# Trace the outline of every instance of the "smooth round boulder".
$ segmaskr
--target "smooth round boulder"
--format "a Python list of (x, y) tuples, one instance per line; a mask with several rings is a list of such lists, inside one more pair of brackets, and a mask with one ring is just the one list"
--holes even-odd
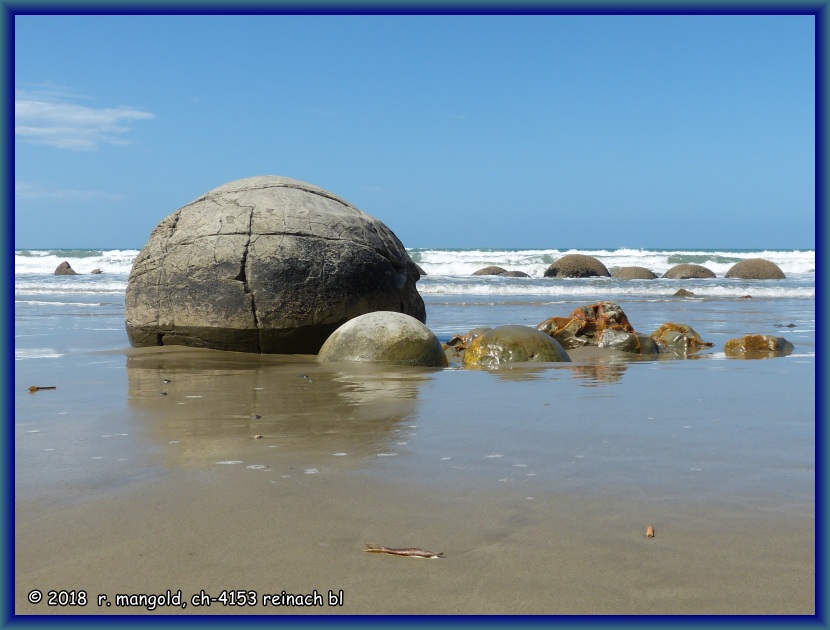
[(331, 333), (353, 317), (375, 311), (399, 311), (426, 322), (425, 307), (415, 285), (420, 276), (401, 242), (383, 223), (322, 188), (301, 181), (277, 176), (262, 176), (238, 180), (216, 188), (169, 215), (154, 230), (132, 266), (125, 297), (125, 318), (128, 337), (133, 346), (180, 345), (246, 352), (316, 354)]
[(746, 259), (733, 265), (725, 274), (725, 278), (752, 279), (758, 279), (762, 280), (771, 279), (785, 279), (785, 275), (778, 265), (765, 259), (756, 258)]
[(715, 278), (716, 274), (708, 268), (700, 265), (688, 263), (675, 265), (665, 272), (662, 277), (670, 279), (688, 279), (693, 278), (697, 279), (710, 278)]
[(655, 279), (659, 277), (656, 274), (647, 268), (638, 266), (630, 266), (626, 267), (622, 267), (616, 270), (613, 274), (614, 278), (627, 280), (644, 279)]
[(570, 362), (570, 357), (561, 345), (550, 336), (533, 328), (520, 325), (507, 325), (491, 329), (473, 339), (463, 357), (463, 366), (496, 367), (503, 363), (526, 362)]
[(560, 258), (549, 266), (544, 273), (544, 277), (563, 278), (606, 277), (610, 277), (610, 273), (603, 263), (591, 256), (580, 254), (568, 254)]
[(448, 363), (444, 349), (437, 337), (421, 322), (413, 317), (397, 312), (382, 311), (364, 314), (348, 321), (333, 332), (320, 349), (317, 360), (321, 362), (353, 362), (432, 367), (446, 367)]

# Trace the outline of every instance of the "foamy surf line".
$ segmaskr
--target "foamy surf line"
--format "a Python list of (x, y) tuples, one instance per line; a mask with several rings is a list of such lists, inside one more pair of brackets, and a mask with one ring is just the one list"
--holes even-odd
[(695, 294), (698, 298), (711, 297), (736, 298), (750, 294), (755, 298), (811, 299), (815, 298), (815, 289), (810, 287), (754, 286), (748, 287), (744, 284), (733, 287), (682, 284), (663, 286), (625, 283), (615, 284), (610, 281), (590, 282), (573, 281), (567, 284), (551, 282), (549, 287), (539, 283), (531, 284), (516, 282), (506, 282), (476, 283), (428, 281), (422, 280), (418, 285), (419, 293), (426, 295), (515, 296), (540, 296), (547, 297), (570, 296), (641, 296), (646, 294), (651, 298), (671, 297), (681, 287)]

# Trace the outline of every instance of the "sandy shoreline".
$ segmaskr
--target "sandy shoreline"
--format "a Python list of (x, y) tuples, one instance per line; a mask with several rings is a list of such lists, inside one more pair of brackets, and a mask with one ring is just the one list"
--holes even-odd
[[(115, 606), (115, 594), (182, 592), (187, 607), (161, 607), (157, 614), (813, 614), (815, 562), (812, 460), (800, 467), (758, 444), (716, 390), (712, 406), (705, 397), (717, 381), (701, 384), (697, 410), (670, 407), (671, 389), (661, 385), (642, 402), (640, 379), (688, 380), (692, 370), (674, 366), (577, 366), (497, 374), (425, 370), (328, 370), (304, 358), (248, 357), (189, 350), (128, 353), (125, 380), (122, 357), (114, 356), (88, 378), (112, 386), (103, 400), (54, 407), (57, 397), (23, 398), (18, 405), (15, 610), (17, 614), (148, 614), (147, 607)], [(86, 413), (91, 424), (76, 451), (101, 466), (65, 483), (45, 464), (51, 424), (32, 434), (33, 418), (65, 408)], [(263, 594), (343, 592), (343, 606), (263, 607)], [(87, 606), (53, 607), (26, 601), (31, 589), (86, 591)], [(192, 595), (255, 590), (256, 606), (193, 606)], [(443, 559), (425, 560), (362, 553), (364, 542), (445, 552)], [(738, 390), (777, 370), (772, 362), (731, 364)], [(95, 419), (95, 405), (120, 418), (105, 440)], [(751, 467), (753, 455), (726, 450), (741, 445), (769, 461), (769, 467)], [(782, 395), (769, 386), (756, 403), (763, 410)], [(804, 418), (796, 438), (810, 441), (813, 420)], [(622, 409), (620, 419), (607, 420), (608, 409)], [(647, 525), (655, 526), (656, 538), (645, 538)]]

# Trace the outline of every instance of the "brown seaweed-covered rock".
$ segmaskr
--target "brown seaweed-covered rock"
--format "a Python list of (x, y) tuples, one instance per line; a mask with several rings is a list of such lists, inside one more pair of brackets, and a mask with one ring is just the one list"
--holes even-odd
[(455, 348), (458, 350), (466, 349), (475, 338), (492, 329), (489, 327), (477, 327), (464, 334), (456, 334), (448, 341), (447, 345)]
[(70, 265), (67, 261), (64, 261), (58, 265), (54, 272), (54, 275), (78, 275), (77, 272), (72, 269)]
[(598, 332), (596, 336), (597, 347), (611, 349), (631, 353), (652, 355), (661, 353), (660, 346), (649, 336), (634, 332), (629, 332), (608, 328)]
[(622, 267), (618, 269), (612, 274), (614, 278), (629, 280), (638, 279), (655, 279), (659, 277), (656, 274), (647, 268), (638, 266), (630, 266), (626, 267)]
[(630, 333), (635, 332), (623, 310), (619, 305), (612, 301), (602, 301), (594, 304), (577, 307), (568, 317), (552, 317), (538, 324), (536, 329), (551, 336), (566, 348), (574, 348), (590, 344), (596, 344), (594, 337), (598, 331), (609, 329), (619, 330)]
[(702, 349), (712, 347), (714, 344), (710, 342), (705, 342), (693, 328), (685, 324), (679, 324), (671, 322), (666, 322), (649, 335), (654, 340), (668, 351), (676, 355), (683, 357)]
[(570, 358), (564, 348), (550, 336), (530, 327), (518, 325), (508, 325), (494, 328), (475, 338), (465, 352), (463, 360), (463, 366), (495, 367), (505, 363), (522, 362), (570, 362)]
[(426, 322), (425, 306), (415, 286), (419, 273), (400, 242), (387, 226), (336, 196), (314, 185), (283, 177), (265, 176), (238, 180), (216, 188), (168, 216), (155, 229), (134, 262), (126, 290), (125, 317), (128, 337), (134, 346), (178, 344), (226, 350), (267, 353), (315, 353), (338, 327), (356, 316), (375, 311), (399, 311)]
[(564, 278), (610, 277), (610, 273), (603, 263), (591, 256), (580, 254), (566, 254), (550, 265), (544, 274), (545, 277)]
[(733, 265), (725, 274), (725, 278), (754, 279), (784, 279), (785, 275), (778, 265), (765, 259), (757, 258), (746, 259)]
[(666, 271), (662, 277), (670, 279), (685, 279), (694, 278), (698, 279), (709, 278), (715, 278), (716, 274), (709, 269), (700, 265), (688, 263), (676, 265)]
[(335, 330), (322, 346), (318, 355), (318, 362), (355, 362), (432, 367), (446, 367), (448, 363), (443, 347), (435, 335), (420, 321), (408, 315), (397, 312), (380, 311), (361, 315), (350, 320)]
[(474, 272), (472, 275), (497, 275), (495, 276), (501, 275), (507, 273), (507, 270), (501, 267), (497, 266), (488, 266)]
[(727, 356), (751, 359), (754, 358), (765, 358), (789, 355), (793, 350), (793, 344), (782, 337), (763, 335), (758, 334), (756, 335), (751, 334), (738, 338), (729, 339), (725, 344), (724, 351)]

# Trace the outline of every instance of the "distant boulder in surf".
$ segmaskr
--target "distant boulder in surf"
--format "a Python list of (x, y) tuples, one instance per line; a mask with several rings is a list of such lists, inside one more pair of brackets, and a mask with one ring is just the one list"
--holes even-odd
[(754, 279), (758, 279), (762, 280), (771, 279), (784, 279), (785, 275), (778, 265), (768, 260), (759, 258), (754, 258), (750, 259), (746, 259), (733, 265), (725, 274), (725, 278)]
[(472, 273), (476, 276), (483, 275), (501, 275), (507, 273), (507, 270), (501, 267), (497, 266), (487, 266)]
[(102, 269), (96, 268), (89, 273), (97, 275), (97, 274), (101, 274), (104, 272), (101, 270)]
[(398, 311), (426, 322), (425, 305), (415, 286), (420, 274), (399, 240), (387, 226), (331, 193), (317, 186), (285, 177), (263, 176), (234, 181), (212, 190), (168, 216), (155, 229), (134, 262), (126, 289), (125, 316), (128, 337), (133, 346), (184, 345), (242, 352), (315, 354), (337, 328), (356, 316), (375, 311)]
[(570, 362), (570, 357), (562, 346), (551, 337), (533, 328), (520, 325), (507, 325), (494, 328), (476, 337), (465, 351), (463, 361), (464, 367), (496, 367), (504, 363), (527, 362)]
[(724, 351), (727, 356), (750, 359), (755, 358), (767, 358), (777, 356), (784, 356), (792, 353), (794, 347), (792, 343), (782, 337), (755, 334), (751, 334), (738, 338), (729, 339), (725, 344)]
[(698, 279), (711, 278), (715, 278), (716, 274), (708, 268), (700, 265), (688, 263), (676, 265), (664, 273), (663, 278), (674, 279), (688, 279), (693, 278)]
[(695, 293), (691, 291), (681, 288), (676, 291), (673, 295), (673, 297), (695, 297)]
[(499, 275), (506, 277), (521, 277), (526, 278), (531, 276), (525, 272), (517, 270), (511, 270)]
[(448, 363), (443, 347), (437, 338), (423, 323), (411, 316), (397, 312), (382, 311), (369, 313), (353, 318), (335, 330), (322, 346), (318, 355), (318, 362), (354, 362), (433, 367), (446, 367)]
[(609, 277), (610, 273), (603, 263), (591, 256), (579, 254), (567, 254), (550, 265), (544, 273), (544, 277), (563, 278)]
[(65, 262), (60, 263), (54, 272), (54, 275), (78, 275), (76, 271), (73, 270), (68, 262), (64, 261)]
[(647, 268), (638, 266), (630, 266), (626, 267), (622, 267), (618, 269), (612, 274), (614, 278), (627, 280), (642, 279), (655, 279), (659, 277), (656, 274)]

